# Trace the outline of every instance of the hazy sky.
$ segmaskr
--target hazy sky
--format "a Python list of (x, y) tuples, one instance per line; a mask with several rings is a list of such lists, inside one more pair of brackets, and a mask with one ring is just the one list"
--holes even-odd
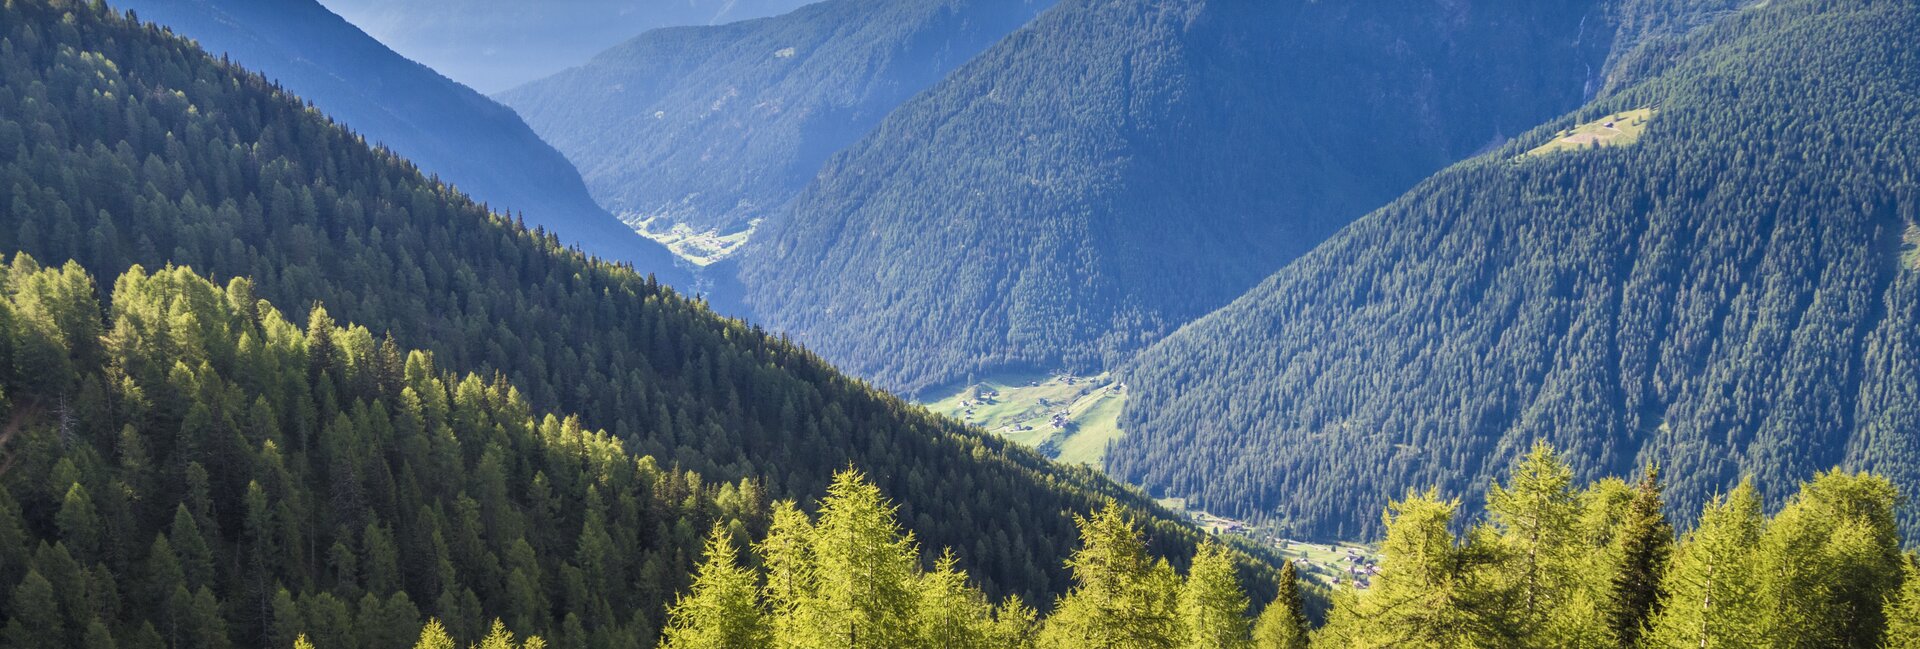
[(396, 51), (484, 93), (495, 93), (583, 62), (599, 51), (653, 28), (680, 25), (714, 24), (783, 13), (813, 0), (320, 0), (323, 4)]

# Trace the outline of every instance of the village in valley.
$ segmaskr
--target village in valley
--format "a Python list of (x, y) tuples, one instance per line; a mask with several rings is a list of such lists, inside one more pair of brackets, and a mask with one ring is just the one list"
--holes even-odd
[(1348, 586), (1359, 589), (1367, 589), (1379, 571), (1381, 556), (1375, 549), (1363, 545), (1347, 543), (1317, 543), (1287, 538), (1268, 527), (1185, 507), (1185, 498), (1159, 499), (1159, 504), (1187, 516), (1197, 525), (1215, 535), (1234, 535), (1249, 539), (1272, 549), (1294, 565), (1298, 573), (1329, 586)]
[[(1099, 466), (1107, 444), (1122, 434), (1117, 421), (1127, 395), (1126, 386), (1107, 372), (1084, 377), (1071, 374), (1009, 374), (969, 381), (957, 388), (937, 393), (944, 398), (926, 404), (929, 409), (979, 427), (1039, 451), (1059, 461)], [(1187, 508), (1183, 498), (1160, 499), (1158, 503), (1191, 519), (1196, 525), (1214, 534), (1241, 536), (1268, 547), (1293, 563), (1300, 574), (1326, 585), (1367, 588), (1379, 569), (1379, 553), (1360, 544), (1306, 542), (1285, 537), (1278, 529)]]
[(959, 389), (943, 393), (944, 397), (926, 405), (929, 409), (1000, 435), (1063, 462), (1098, 466), (1109, 443), (1121, 434), (1117, 421), (1126, 397), (1126, 386), (1108, 373), (1087, 376), (1068, 374), (1009, 374), (968, 382)]

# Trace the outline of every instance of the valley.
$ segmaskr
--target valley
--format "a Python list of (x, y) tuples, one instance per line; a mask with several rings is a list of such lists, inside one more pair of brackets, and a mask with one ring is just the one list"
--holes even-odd
[(1185, 498), (1164, 498), (1156, 501), (1162, 506), (1190, 517), (1197, 525), (1213, 534), (1240, 537), (1269, 548), (1284, 560), (1292, 563), (1298, 572), (1328, 587), (1350, 586), (1360, 590), (1369, 587), (1384, 557), (1375, 546), (1349, 542), (1312, 542), (1288, 538), (1269, 527), (1213, 514), (1205, 511), (1187, 509)]
[(651, 14), (625, 0), (581, 0), (563, 8), (505, 0), (10, 0), (0, 4), (0, 649), (745, 649), (1634, 649), (1769, 646), (1920, 649), (1920, 213), (1920, 5), (1911, 0), (1481, 0), (1435, 3), (1179, 0), (694, 0)]

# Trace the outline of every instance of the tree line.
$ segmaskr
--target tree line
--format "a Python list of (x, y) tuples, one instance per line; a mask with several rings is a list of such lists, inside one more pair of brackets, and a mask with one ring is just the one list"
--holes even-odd
[(1016, 598), (993, 603), (972, 587), (947, 554), (932, 571), (917, 570), (916, 545), (892, 518), (893, 507), (855, 472), (842, 473), (812, 521), (789, 503), (776, 504), (769, 533), (743, 560), (732, 536), (720, 529), (711, 534), (692, 587), (671, 608), (662, 646), (674, 649), (741, 647), (1033, 647), (1045, 649), (1218, 649), (1555, 647), (1559, 648), (1834, 647), (1893, 649), (1920, 647), (1920, 563), (1902, 551), (1892, 512), (1899, 498), (1887, 479), (1872, 474), (1821, 473), (1770, 518), (1749, 483), (1713, 499), (1692, 530), (1680, 535), (1665, 517), (1659, 470), (1651, 466), (1633, 483), (1610, 477), (1579, 488), (1560, 454), (1542, 442), (1487, 491), (1488, 513), (1478, 521), (1457, 520), (1459, 502), (1429, 492), (1408, 494), (1384, 512), (1383, 561), (1369, 588), (1342, 587), (1316, 629), (1289, 563), (1281, 593), (1257, 615), (1220, 547), (1202, 544), (1184, 576), (1147, 553), (1141, 533), (1116, 506), (1079, 520), (1082, 545), (1068, 562), (1076, 584), (1042, 616)]

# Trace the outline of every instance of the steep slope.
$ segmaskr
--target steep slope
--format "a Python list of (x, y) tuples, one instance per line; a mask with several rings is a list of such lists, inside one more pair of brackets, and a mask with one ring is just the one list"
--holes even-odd
[[(402, 159), (372, 148), (259, 76), (218, 60), (155, 27), (132, 24), (94, 3), (25, 1), (0, 5), (0, 71), (9, 82), (0, 88), (0, 205), (7, 208), (0, 249), (26, 251), (49, 265), (76, 259), (91, 269), (186, 264), (213, 278), (250, 277), (259, 296), (281, 305), (324, 303), (333, 316), (433, 353), (438, 368), (497, 378), (516, 387), (533, 409), (579, 414), (588, 427), (607, 429), (630, 450), (719, 481), (760, 480), (769, 496), (818, 496), (835, 470), (857, 465), (902, 506), (898, 514), (927, 548), (950, 547), (986, 590), (1043, 601), (1066, 588), (1064, 561), (1077, 536), (1068, 512), (1088, 513), (1110, 497), (1148, 517), (1158, 553), (1189, 555), (1196, 539), (1190, 527), (1091, 471), (1064, 467), (876, 391), (780, 338), (715, 314), (634, 271), (572, 253), (422, 175)], [(614, 611), (623, 625), (633, 611)]]
[[(534, 412), (519, 391), (504, 382), (441, 373), (430, 354), (405, 352), (362, 327), (336, 327), (319, 308), (297, 326), (236, 278), (223, 289), (183, 268), (131, 271), (99, 288), (112, 294), (106, 310), (95, 300), (95, 285), (77, 265), (44, 270), (22, 255), (0, 274), (0, 318), (12, 324), (0, 349), (0, 410), (10, 417), (63, 407), (73, 418), (64, 428), (35, 424), (8, 445), (8, 473), (0, 497), (0, 581), (23, 585), (37, 575), (66, 597), (44, 629), (64, 642), (12, 644), (42, 648), (100, 646), (96, 634), (118, 639), (118, 646), (289, 647), (304, 633), (320, 647), (409, 647), (428, 614), (441, 619), (456, 638), (478, 639), (496, 617), (564, 646), (590, 643), (641, 647), (662, 623), (670, 594), (686, 586), (704, 531), (719, 523), (746, 537), (766, 530), (766, 502), (755, 483), (717, 484), (627, 453), (606, 433), (582, 429), (579, 420)], [(32, 599), (17, 597), (0, 606), (0, 619), (31, 619)]]
[(217, 53), (262, 73), (378, 145), (386, 146), (470, 195), (501, 210), (524, 214), (529, 223), (557, 231), (563, 240), (604, 258), (628, 262), (674, 286), (691, 288), (691, 279), (663, 247), (636, 235), (593, 202), (572, 164), (530, 130), (512, 111), (397, 54), (312, 0), (261, 2), (249, 0), (127, 0), (117, 5), (137, 12), (141, 19), (157, 22)]
[[(1107, 456), (1111, 473), (1222, 511), (1289, 521), (1306, 533), (1348, 537), (1377, 531), (1376, 508), (1403, 489), (1437, 485), (1453, 495), (1473, 491), (1536, 438), (1552, 439), (1588, 477), (1660, 462), (1674, 512), (1690, 512), (1744, 475), (1754, 475), (1775, 501), (1796, 482), (1835, 464), (1885, 472), (1907, 493), (1920, 487), (1920, 453), (1911, 438), (1919, 418), (1920, 276), (1909, 255), (1920, 201), (1913, 178), (1920, 156), (1920, 49), (1913, 40), (1920, 13), (1910, 2), (1772, 1), (1721, 18), (1713, 26), (1663, 46), (1669, 62), (1639, 67), (1657, 73), (1486, 156), (1459, 165), (1354, 225), (1241, 298), (1143, 353), (1124, 373), (1134, 391), (1121, 422), (1129, 433)], [(1604, 127), (1623, 111), (1657, 108), (1632, 145), (1601, 141), (1560, 153), (1528, 153), (1580, 125)]]
[(485, 93), (498, 92), (584, 62), (594, 54), (648, 30), (670, 26), (713, 25), (785, 13), (814, 0), (570, 0), (566, 2), (528, 2), (513, 0), (321, 0), (325, 5), (402, 54)]
[(887, 112), (1050, 6), (1052, 0), (829, 0), (779, 17), (719, 26), (651, 31), (598, 55), (583, 65), (498, 95), (575, 163), (601, 204), (628, 219), (662, 218), (655, 228), (684, 223), (696, 230), (738, 231), (782, 206), (812, 178), (825, 159), (868, 132)]
[(1590, 3), (1470, 2), (1393, 5), (1299, 1), (1236, 3), (1207, 0), (1075, 0), (1056, 7), (890, 115), (874, 132), (831, 161), (785, 215), (764, 224), (739, 261), (750, 304), (765, 319), (855, 373), (909, 393), (971, 372), (1010, 368), (1095, 370), (1231, 299), (1342, 225), (1385, 202), (1437, 169), (1581, 103), (1589, 71), (1606, 55), (1605, 20)]

